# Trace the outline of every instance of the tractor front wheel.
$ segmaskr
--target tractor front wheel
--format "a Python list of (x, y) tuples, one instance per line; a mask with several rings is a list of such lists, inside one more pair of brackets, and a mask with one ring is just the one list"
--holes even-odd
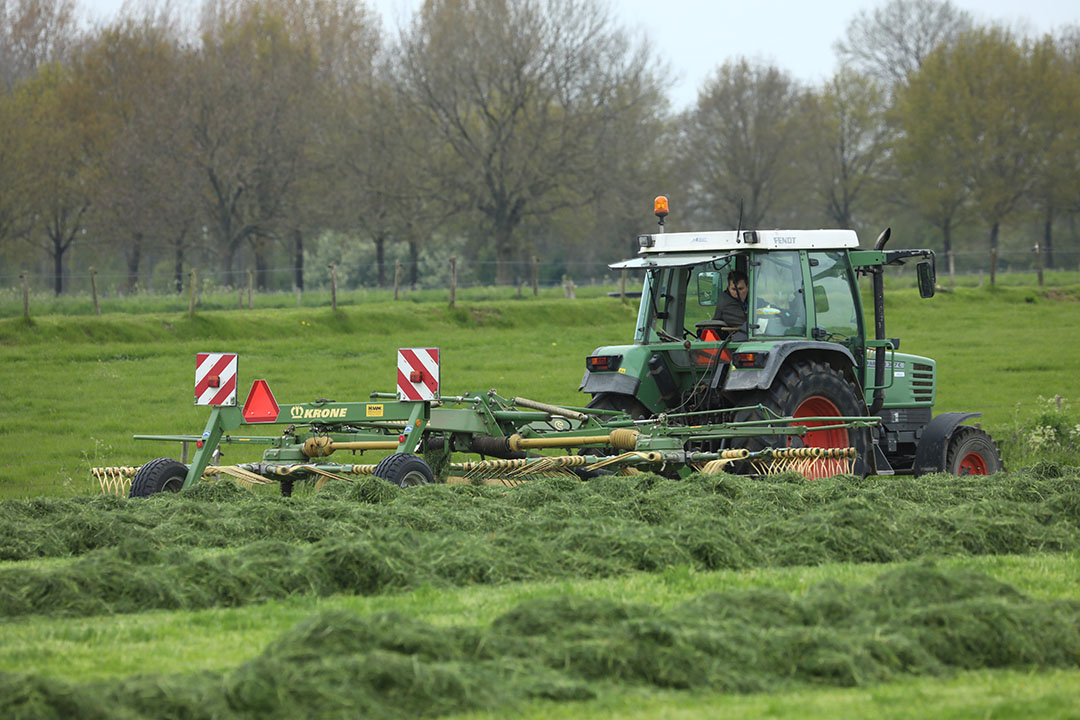
[(435, 479), (432, 470), (426, 461), (419, 456), (407, 453), (395, 453), (384, 458), (377, 464), (374, 470), (374, 475), (381, 478), (402, 488), (406, 488), (434, 483)]
[[(761, 404), (781, 416), (796, 418), (862, 416), (867, 412), (855, 386), (846, 379), (841, 371), (824, 362), (811, 360), (789, 363), (779, 371), (768, 389), (737, 400), (742, 405)], [(868, 457), (872, 450), (869, 430), (865, 428), (837, 428), (824, 430), (810, 430), (802, 436), (755, 436), (733, 445), (755, 451), (770, 447), (805, 447), (838, 448), (853, 447), (858, 455), (851, 472), (864, 477), (868, 472)], [(843, 471), (841, 462), (825, 461), (815, 467), (811, 474), (817, 478)], [(740, 421), (764, 419), (757, 410), (739, 412), (736, 420)], [(827, 420), (813, 420), (803, 423), (809, 428), (834, 424)]]
[(144, 497), (163, 492), (178, 493), (182, 488), (188, 472), (188, 467), (182, 463), (169, 458), (159, 458), (144, 464), (136, 473), (132, 482), (129, 497)]
[(968, 426), (962, 426), (957, 428), (950, 438), (946, 455), (946, 472), (956, 475), (992, 475), (1004, 469), (999, 450), (990, 436), (983, 430)]

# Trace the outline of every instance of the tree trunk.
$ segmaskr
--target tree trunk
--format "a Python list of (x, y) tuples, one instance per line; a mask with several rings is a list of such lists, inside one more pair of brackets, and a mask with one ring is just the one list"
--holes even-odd
[(66, 249), (58, 237), (52, 237), (53, 247), (52, 253), (54, 261), (54, 290), (55, 296), (60, 296), (63, 290), (62, 265), (63, 255)]
[(174, 267), (174, 278), (176, 291), (179, 295), (183, 290), (183, 267), (184, 249), (181, 239), (178, 238), (175, 242)]
[(942, 226), (943, 238), (943, 252), (947, 257), (952, 250), (951, 241), (951, 219), (945, 221)]
[(496, 285), (509, 285), (512, 281), (512, 269), (511, 265), (513, 254), (511, 244), (511, 228), (505, 224), (498, 224), (495, 228), (496, 268), (495, 279)]
[(996, 273), (997, 269), (998, 251), (999, 222), (995, 221), (992, 224), (990, 235), (990, 275), (991, 285), (995, 284)]
[(418, 244), (415, 240), (408, 241), (411, 267), (410, 270), (410, 285), (411, 289), (416, 290), (418, 279)]
[(385, 287), (385, 236), (381, 234), (376, 234), (373, 239), (375, 244), (376, 254), (377, 276), (376, 280), (378, 289)]
[(303, 236), (302, 231), (298, 228), (293, 229), (294, 249), (294, 287), (299, 290), (304, 290), (304, 266), (303, 243)]
[(260, 292), (266, 292), (268, 288), (268, 264), (265, 250), (261, 242), (254, 247), (255, 274), (256, 278), (255, 284)]
[(137, 232), (133, 234), (131, 245), (125, 249), (125, 254), (127, 270), (127, 278), (126, 282), (128, 293), (135, 294), (138, 283), (138, 274), (141, 257), (141, 253), (143, 237), (142, 233)]
[(1054, 265), (1053, 258), (1052, 234), (1053, 216), (1054, 209), (1052, 205), (1048, 205), (1046, 209), (1046, 214), (1044, 227), (1043, 246), (1043, 250), (1045, 254), (1045, 265), (1047, 269), (1053, 269)]

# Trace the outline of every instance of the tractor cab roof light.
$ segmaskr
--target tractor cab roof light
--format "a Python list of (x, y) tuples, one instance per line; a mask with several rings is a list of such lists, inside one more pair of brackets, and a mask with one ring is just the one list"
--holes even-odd
[(660, 218), (666, 217), (669, 213), (669, 202), (667, 197), (663, 195), (659, 195), (654, 200), (654, 214)]
[(659, 232), (664, 233), (665, 218), (669, 213), (668, 197), (661, 195), (654, 198), (654, 213), (658, 219)]

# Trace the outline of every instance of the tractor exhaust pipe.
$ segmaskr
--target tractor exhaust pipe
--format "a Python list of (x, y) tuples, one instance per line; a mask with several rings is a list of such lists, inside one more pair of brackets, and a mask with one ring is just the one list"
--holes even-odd
[[(880, 341), (885, 339), (883, 265), (872, 268), (872, 288), (874, 307), (875, 333), (875, 339)], [(875, 415), (882, 409), (885, 397), (884, 384), (885, 362), (885, 348), (879, 345), (875, 351), (875, 364), (873, 401), (869, 409), (870, 415)], [(883, 251), (886, 244), (891, 236), (891, 228), (886, 228), (878, 237), (874, 244), (874, 251)]]

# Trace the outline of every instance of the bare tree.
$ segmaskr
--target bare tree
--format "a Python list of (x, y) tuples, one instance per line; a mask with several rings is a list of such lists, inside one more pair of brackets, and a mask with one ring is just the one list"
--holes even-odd
[(836, 42), (834, 49), (842, 63), (881, 80), (890, 86), (906, 85), (908, 76), (920, 68), (925, 57), (938, 46), (952, 41), (972, 27), (971, 14), (958, 8), (948, 0), (888, 0), (871, 11), (860, 10), (848, 25), (844, 39)]
[(235, 254), (244, 242), (252, 244), (259, 286), (266, 287), (270, 243), (284, 232), (292, 194), (304, 177), (311, 127), (310, 114), (318, 108), (311, 95), (316, 88), (316, 59), (310, 43), (298, 43), (289, 36), (283, 17), (271, 8), (253, 5), (236, 18), (226, 18), (221, 25), (210, 25), (204, 33), (203, 47), (188, 79), (193, 99), (188, 128), (191, 145), (191, 160), (203, 177), (203, 213), (221, 258), (222, 271), (231, 276)]
[(682, 152), (682, 165), (689, 170), (698, 215), (705, 221), (719, 221), (734, 228), (742, 218), (743, 227), (761, 227), (796, 180), (791, 166), (795, 158), (800, 89), (790, 76), (776, 67), (752, 64), (744, 58), (725, 63), (706, 83), (699, 95), (697, 105), (687, 114)]
[[(293, 193), (288, 196), (284, 217), (286, 240), (293, 258), (294, 287), (304, 289), (304, 237), (327, 228), (339, 228), (351, 232), (357, 225), (357, 213), (366, 218), (374, 200), (369, 189), (383, 187), (379, 182), (366, 183), (364, 188), (356, 188), (348, 172), (341, 178), (342, 166), (357, 168), (366, 176), (385, 165), (378, 155), (384, 146), (374, 146), (364, 132), (365, 123), (356, 124), (354, 112), (378, 77), (385, 84), (387, 75), (381, 76), (375, 62), (381, 50), (379, 20), (364, 5), (353, 0), (264, 0), (284, 18), (287, 31), (294, 43), (309, 45), (315, 54), (317, 83), (308, 97), (311, 142), (304, 156), (305, 169)], [(390, 108), (373, 106), (370, 115), (379, 128), (398, 131), (398, 124), (386, 122)], [(391, 159), (389, 170), (399, 166)]]
[(196, 210), (192, 167), (184, 159), (186, 147), (180, 145), (185, 98), (177, 82), (183, 53), (167, 24), (161, 26), (155, 18), (138, 20), (127, 18), (99, 31), (78, 58), (78, 72), (96, 96), (110, 140), (102, 159), (101, 181), (97, 184), (93, 217), (98, 237), (112, 235), (126, 258), (128, 291), (136, 291), (141, 261), (147, 250), (161, 244), (178, 254), (182, 272), (183, 254)]
[(512, 265), (520, 250), (516, 232), (526, 218), (589, 202), (599, 188), (600, 153), (621, 119), (638, 111), (653, 97), (651, 93), (625, 91), (632, 88), (652, 89), (649, 55), (643, 44), (632, 42), (614, 26), (605, 9), (594, 0), (428, 0), (401, 39), (400, 85), (422, 115), (426, 127), (444, 143), (445, 152), (432, 155), (433, 165), (440, 174), (440, 197), (450, 207), (479, 213), (490, 231), (496, 259), (496, 282), (506, 284), (513, 280)]
[(33, 77), (19, 84), (15, 99), (24, 157), (33, 160), (22, 167), (19, 177), (28, 225), (24, 238), (34, 246), (46, 249), (53, 261), (55, 294), (63, 292), (63, 259), (85, 227), (85, 216), (92, 203), (93, 191), (98, 179), (100, 158), (106, 134), (94, 97), (83, 84), (76, 82), (70, 69), (58, 64), (41, 66)]
[(76, 45), (78, 34), (74, 0), (0, 0), (0, 80), (9, 91), (18, 81), (28, 79), (41, 64), (66, 59), (70, 49)]
[(926, 178), (931, 192), (935, 186), (950, 189), (945, 195), (970, 196), (971, 208), (989, 227), (989, 247), (992, 258), (998, 249), (1000, 226), (1018, 210), (1035, 187), (1041, 155), (1038, 121), (1046, 94), (1042, 80), (1047, 72), (1032, 61), (1032, 51), (1018, 43), (1007, 31), (992, 28), (975, 30), (958, 38), (956, 42), (931, 53), (906, 90), (900, 94), (898, 104), (904, 124), (907, 150), (901, 149), (901, 156), (910, 154), (915, 166), (937, 165), (938, 171)]
[(858, 74), (849, 69), (841, 69), (819, 92), (808, 96), (805, 120), (809, 128), (806, 156), (811, 162), (808, 174), (830, 221), (842, 228), (852, 228), (858, 208), (865, 200), (868, 191), (880, 177), (879, 169), (886, 154), (889, 137), (889, 126), (885, 121), (886, 95), (880, 84), (871, 77)]

